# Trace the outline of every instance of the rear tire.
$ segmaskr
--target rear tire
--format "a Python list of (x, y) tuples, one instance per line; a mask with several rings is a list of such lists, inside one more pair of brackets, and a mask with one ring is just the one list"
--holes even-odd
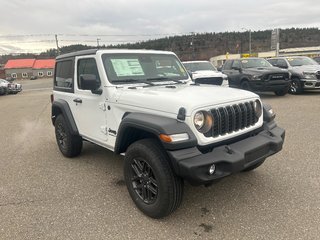
[(181, 203), (183, 194), (183, 180), (175, 175), (168, 161), (168, 158), (158, 142), (154, 139), (144, 139), (136, 142), (129, 146), (126, 152), (124, 166), (124, 176), (128, 191), (133, 201), (141, 212), (152, 218), (162, 218), (170, 214), (178, 208)]
[(69, 126), (66, 121), (62, 114), (60, 114), (55, 121), (55, 130), (56, 140), (59, 148), (62, 154), (67, 157), (73, 157), (77, 156), (81, 153), (83, 142), (81, 137), (77, 135), (72, 135)]

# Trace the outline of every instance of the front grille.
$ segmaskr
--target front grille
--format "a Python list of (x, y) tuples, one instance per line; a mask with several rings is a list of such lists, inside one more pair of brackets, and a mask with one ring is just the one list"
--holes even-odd
[(257, 123), (258, 119), (255, 115), (254, 106), (254, 101), (249, 101), (251, 102), (246, 102), (229, 106), (222, 107), (215, 109), (211, 109), (211, 113), (213, 117), (214, 121), (213, 126), (210, 131), (204, 134), (207, 137), (215, 137), (238, 131), (247, 127), (253, 126)]
[(222, 85), (223, 79), (220, 77), (205, 77), (203, 78), (199, 78), (195, 79), (195, 83), (204, 84), (218, 85)]
[(320, 79), (320, 72), (319, 70), (316, 74), (317, 79)]
[(265, 80), (285, 80), (289, 79), (289, 74), (287, 73), (279, 73), (275, 74), (267, 74), (262, 78)]

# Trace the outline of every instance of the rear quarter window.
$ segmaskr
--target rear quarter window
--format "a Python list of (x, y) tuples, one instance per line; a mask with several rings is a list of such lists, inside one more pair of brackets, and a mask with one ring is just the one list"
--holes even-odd
[(54, 86), (55, 90), (66, 91), (72, 91), (73, 89), (73, 83), (74, 67), (73, 60), (63, 60), (65, 61), (60, 61), (56, 63), (55, 74), (54, 82)]

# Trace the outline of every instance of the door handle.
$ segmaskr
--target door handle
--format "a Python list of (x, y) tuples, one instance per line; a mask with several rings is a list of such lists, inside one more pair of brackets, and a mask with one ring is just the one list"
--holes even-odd
[(77, 98), (73, 100), (74, 102), (78, 103), (82, 103), (82, 99), (78, 98)]

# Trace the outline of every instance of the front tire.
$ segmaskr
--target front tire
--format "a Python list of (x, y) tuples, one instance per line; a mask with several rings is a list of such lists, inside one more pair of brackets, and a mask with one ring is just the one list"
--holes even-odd
[(144, 139), (136, 142), (129, 146), (128, 150), (126, 152), (124, 166), (124, 176), (128, 191), (132, 199), (136, 205), (143, 213), (152, 218), (162, 218), (170, 214), (178, 208), (182, 201), (183, 189), (183, 180), (175, 175), (168, 161), (168, 158), (158, 142), (154, 139)]
[(294, 80), (293, 78), (290, 86), (289, 91), (290, 94), (295, 94), (293, 95), (299, 94), (303, 92), (302, 85), (299, 79), (298, 78), (294, 78)]
[(251, 91), (251, 89), (250, 85), (248, 81), (244, 80), (242, 83), (241, 81), (240, 88), (244, 90)]
[(277, 96), (283, 96), (287, 94), (288, 92), (288, 88), (284, 88), (286, 89), (281, 89), (274, 92)]
[(69, 127), (65, 119), (61, 113), (60, 115), (58, 115), (55, 121), (55, 130), (56, 140), (59, 148), (62, 154), (67, 157), (75, 157), (79, 155), (81, 153), (82, 147), (83, 142), (81, 137), (77, 135), (72, 135)]

